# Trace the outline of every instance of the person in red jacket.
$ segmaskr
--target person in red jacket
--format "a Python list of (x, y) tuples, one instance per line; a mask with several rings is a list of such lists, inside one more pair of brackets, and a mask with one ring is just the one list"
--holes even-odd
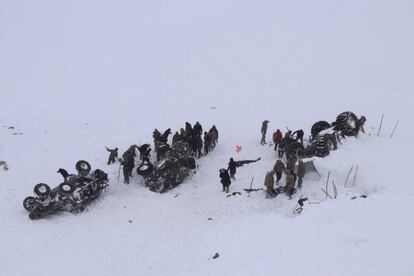
[(280, 141), (282, 140), (283, 136), (281, 131), (279, 130), (281, 129), (277, 129), (273, 134), (273, 141), (275, 146), (274, 147), (275, 152), (277, 149), (277, 147)]

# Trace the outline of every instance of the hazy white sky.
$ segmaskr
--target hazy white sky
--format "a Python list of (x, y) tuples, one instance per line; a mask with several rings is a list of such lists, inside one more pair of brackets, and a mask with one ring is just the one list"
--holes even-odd
[[(253, 104), (270, 108), (276, 100), (303, 104), (314, 98), (340, 97), (342, 104), (334, 109), (352, 107), (357, 110), (371, 104), (374, 96), (383, 111), (390, 104), (405, 106), (413, 90), (414, 46), (414, 1), (407, 1), (235, 1), (97, 1), (34, 1), (4, 0), (0, 7), (0, 76), (1, 112), (16, 112), (21, 113), (52, 112), (63, 102), (69, 103), (72, 111), (77, 112), (93, 105), (122, 107), (124, 101), (148, 102), (153, 108), (160, 99), (174, 104), (184, 97), (192, 97), (208, 106), (221, 103), (232, 104), (242, 97)], [(381, 105), (381, 94), (395, 94), (395, 102)], [(357, 92), (358, 97), (341, 97), (349, 91)], [(38, 107), (33, 110), (29, 105)]]

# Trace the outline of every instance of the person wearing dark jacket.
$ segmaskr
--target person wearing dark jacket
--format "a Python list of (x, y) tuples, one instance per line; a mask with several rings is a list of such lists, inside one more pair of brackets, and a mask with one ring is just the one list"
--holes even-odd
[(204, 151), (205, 155), (207, 155), (211, 146), (211, 137), (209, 133), (205, 132), (204, 133)]
[(106, 150), (111, 153), (110, 154), (109, 156), (107, 165), (111, 165), (109, 164), (114, 163), (116, 162), (116, 158), (118, 158), (118, 150), (117, 146), (115, 149), (110, 149), (106, 147)]
[(189, 141), (190, 147), (194, 156), (196, 156), (197, 152), (197, 150), (198, 136), (193, 133), (189, 138)]
[(201, 158), (202, 154), (203, 145), (203, 141), (200, 135), (196, 135), (196, 146), (198, 158)]
[(181, 140), (181, 136), (178, 132), (178, 130), (173, 136), (172, 141), (172, 145), (176, 144), (177, 142)]
[(260, 158), (259, 158), (255, 160), (246, 160), (234, 161), (233, 157), (232, 159), (231, 157), (228, 166), (228, 170), (230, 174), (230, 176), (233, 180), (237, 180), (235, 179), (236, 169), (238, 167), (244, 166), (242, 165), (253, 163), (258, 161), (262, 159)]
[(132, 175), (132, 171), (135, 166), (134, 154), (129, 150), (127, 150), (123, 155), (123, 161), (121, 164), (123, 165), (124, 183), (129, 184), (129, 177), (133, 176)]
[(144, 144), (139, 147), (138, 148), (140, 154), (140, 158), (141, 160), (145, 160), (149, 161), (151, 149), (149, 144)]
[(292, 133), (292, 137), (296, 135), (295, 139), (296, 141), (300, 140), (300, 141), (303, 146), (303, 142), (304, 132), (301, 128), (300, 130), (298, 130)]
[(187, 136), (189, 136), (193, 134), (193, 129), (192, 125), (188, 122), (186, 122), (185, 125), (185, 131)]
[(219, 176), (221, 180), (222, 181), (220, 181), (223, 187), (223, 192), (229, 193), (229, 187), (231, 184), (231, 180), (229, 175), (228, 170), (227, 170), (223, 168), (218, 171), (220, 172)]
[(237, 169), (236, 171), (237, 166), (236, 163), (233, 158), (230, 158), (230, 160), (228, 164), (228, 170), (230, 174), (231, 179), (235, 180), (235, 176)]
[(201, 136), (203, 132), (203, 129), (199, 122), (197, 121), (193, 128), (195, 134)]

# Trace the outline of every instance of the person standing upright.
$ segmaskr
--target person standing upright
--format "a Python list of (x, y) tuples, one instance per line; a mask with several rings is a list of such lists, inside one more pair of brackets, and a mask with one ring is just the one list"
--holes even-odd
[(261, 142), (261, 146), (262, 145), (266, 144), (266, 135), (269, 121), (267, 120), (266, 120), (262, 122), (261, 132), (262, 136), (260, 144)]
[(277, 129), (273, 134), (274, 150), (276, 151), (280, 141), (282, 140), (283, 136), (281, 131), (279, 130), (281, 129)]

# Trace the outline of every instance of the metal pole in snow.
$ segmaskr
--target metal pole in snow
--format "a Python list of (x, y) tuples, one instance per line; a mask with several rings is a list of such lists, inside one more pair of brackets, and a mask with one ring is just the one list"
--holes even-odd
[(390, 138), (392, 138), (397, 127), (399, 123), (399, 121), (396, 122), (398, 123), (396, 123), (394, 128), (390, 136)]
[(378, 130), (377, 137), (381, 136), (380, 135), (380, 132), (382, 127), (384, 116), (385, 115), (382, 115), (380, 125)]
[(327, 197), (328, 195), (328, 185), (330, 177), (330, 171), (329, 171), (326, 184), (326, 190), (325, 188), (326, 192)]
[(351, 168), (348, 174), (345, 182), (344, 187), (345, 188), (350, 175), (353, 169), (353, 166), (351, 166)]
[(359, 165), (357, 165), (353, 180), (352, 187), (356, 186), (355, 185), (355, 181), (357, 176)]

